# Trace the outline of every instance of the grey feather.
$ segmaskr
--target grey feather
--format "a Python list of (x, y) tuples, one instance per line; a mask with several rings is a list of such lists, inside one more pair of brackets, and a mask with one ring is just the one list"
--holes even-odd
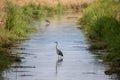
[(61, 55), (59, 56), (63, 56), (63, 55), (62, 51), (57, 48), (58, 42), (54, 42), (56, 43), (56, 51), (58, 56)]
[(63, 56), (63, 54), (61, 50), (57, 49), (57, 51), (58, 55)]

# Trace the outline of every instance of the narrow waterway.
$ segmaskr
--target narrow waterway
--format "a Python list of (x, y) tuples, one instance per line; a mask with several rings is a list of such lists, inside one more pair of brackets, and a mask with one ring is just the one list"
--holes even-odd
[[(6, 80), (112, 80), (111, 76), (108, 76), (104, 74), (104, 72), (108, 67), (102, 64), (101, 60), (97, 59), (94, 54), (93, 54), (87, 50), (88, 46), (87, 41), (86, 43), (85, 37), (81, 31), (76, 28), (77, 25), (76, 24), (75, 19), (60, 19), (56, 20), (52, 20), (50, 24), (46, 26), (44, 21), (40, 23), (41, 22), (36, 22), (35, 25), (38, 29), (39, 31), (30, 35), (30, 40), (27, 40), (23, 41), (21, 45), (17, 48), (20, 56), (23, 58), (21, 63), (14, 63), (11, 68), (3, 72), (3, 79)], [(63, 53), (64, 54), (64, 58), (59, 60), (58, 59), (56, 52), (55, 43), (53, 42), (57, 41), (59, 43), (58, 47)]]

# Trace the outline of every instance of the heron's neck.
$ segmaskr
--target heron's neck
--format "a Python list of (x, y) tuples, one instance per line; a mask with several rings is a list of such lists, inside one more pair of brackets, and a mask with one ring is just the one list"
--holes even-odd
[(57, 45), (59, 44), (56, 44), (56, 51), (57, 49)]

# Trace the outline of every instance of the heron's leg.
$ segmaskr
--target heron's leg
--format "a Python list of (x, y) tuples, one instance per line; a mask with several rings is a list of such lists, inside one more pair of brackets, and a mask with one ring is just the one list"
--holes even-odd
[(60, 55), (60, 59), (63, 59), (62, 55), (61, 57)]
[(60, 55), (60, 60), (62, 58)]

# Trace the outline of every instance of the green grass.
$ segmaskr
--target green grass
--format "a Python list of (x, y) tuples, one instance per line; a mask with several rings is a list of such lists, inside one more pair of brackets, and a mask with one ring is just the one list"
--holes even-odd
[[(35, 30), (34, 27), (29, 26), (32, 24), (30, 23), (32, 23), (36, 20), (39, 20), (44, 17), (51, 16), (52, 16), (56, 14), (60, 14), (59, 15), (63, 13), (63, 8), (61, 4), (59, 2), (59, 4), (55, 6), (43, 5), (45, 6), (33, 4), (31, 3), (27, 5), (22, 6), (22, 7), (15, 5), (14, 6), (11, 2), (7, 2), (6, 7), (7, 15), (6, 24), (5, 28), (6, 32), (13, 34), (15, 34), (14, 36), (14, 40), (15, 38), (17, 39), (21, 39), (25, 38), (27, 33), (32, 32), (30, 31)], [(30, 25), (28, 25), (29, 23)]]
[(120, 54), (116, 52), (117, 53), (113, 52), (115, 53), (104, 53), (103, 57), (102, 55), (103, 60), (107, 62), (114, 61), (116, 59), (120, 58)]
[(13, 63), (13, 58), (10, 57), (2, 53), (0, 55), (0, 71), (1, 71), (5, 68), (7, 68), (9, 64), (11, 64), (12, 61)]
[(8, 68), (11, 63), (12, 65), (12, 62), (20, 62), (21, 61), (20, 57), (17, 57), (13, 56), (10, 54), (11, 50), (6, 48), (0, 48), (0, 71), (2, 71), (7, 68)]
[(35, 27), (32, 26), (32, 22), (33, 24), (35, 20), (41, 20), (43, 17), (52, 16), (56, 14), (61, 15), (63, 12), (63, 8), (61, 4), (59, 2), (59, 4), (55, 6), (43, 5), (45, 6), (33, 4), (31, 3), (27, 5), (22, 6), (18, 6), (11, 3), (12, 2), (7, 2), (6, 5), (5, 9), (6, 9), (7, 16), (6, 17), (6, 23), (5, 27), (1, 27), (0, 30), (0, 54), (1, 52), (0, 57), (0, 71), (7, 67), (10, 64), (14, 61), (20, 61), (20, 59), (18, 58), (13, 57), (9, 56), (11, 55), (11, 50), (9, 48), (12, 46), (16, 45), (17, 41), (20, 40), (26, 39), (28, 38), (27, 34), (32, 32), (36, 31)]
[[(86, 9), (84, 10), (82, 19), (79, 19), (78, 24), (80, 24), (84, 30), (87, 34), (91, 41), (95, 40), (94, 41), (94, 44), (89, 48), (93, 49), (91, 48), (96, 49), (105, 49), (106, 51), (115, 52), (119, 52), (120, 54), (120, 44), (119, 46), (120, 42), (120, 21), (116, 19), (117, 14), (117, 10), (119, 10), (120, 6), (120, 4), (114, 0), (109, 0), (103, 1), (105, 0), (100, 0), (96, 2), (91, 5)], [(101, 43), (103, 44), (98, 44)], [(114, 56), (114, 53), (113, 54)]]
[[(36, 5), (36, 4), (33, 4), (31, 3), (22, 7), (23, 8), (23, 12), (26, 15), (27, 19), (30, 19), (32, 18), (36, 20), (38, 20), (44, 17), (49, 17), (49, 16), (52, 16), (56, 14), (59, 15), (63, 14), (63, 6), (59, 3), (56, 6), (50, 6), (50, 5)], [(28, 20), (28, 21), (30, 21)]]
[[(118, 76), (119, 78), (120, 74), (120, 73), (118, 69), (120, 66), (120, 65), (117, 64), (120, 64), (119, 59), (120, 61), (120, 19), (117, 18), (118, 15), (120, 10), (120, 2), (119, 2), (116, 0), (99, 0), (94, 3), (92, 3), (89, 7), (85, 9), (83, 13), (83, 17), (82, 18), (78, 20), (78, 24), (82, 26), (81, 27), (85, 32), (86, 34), (87, 32), (88, 39), (91, 43), (90, 50), (101, 50), (105, 52), (102, 55), (102, 59), (106, 62), (110, 62), (110, 67), (111, 67), (109, 71), (106, 71), (107, 73), (110, 72), (112, 75), (112, 73), (116, 73)], [(115, 62), (118, 61), (117, 63)], [(119, 66), (116, 66), (117, 65)]]

